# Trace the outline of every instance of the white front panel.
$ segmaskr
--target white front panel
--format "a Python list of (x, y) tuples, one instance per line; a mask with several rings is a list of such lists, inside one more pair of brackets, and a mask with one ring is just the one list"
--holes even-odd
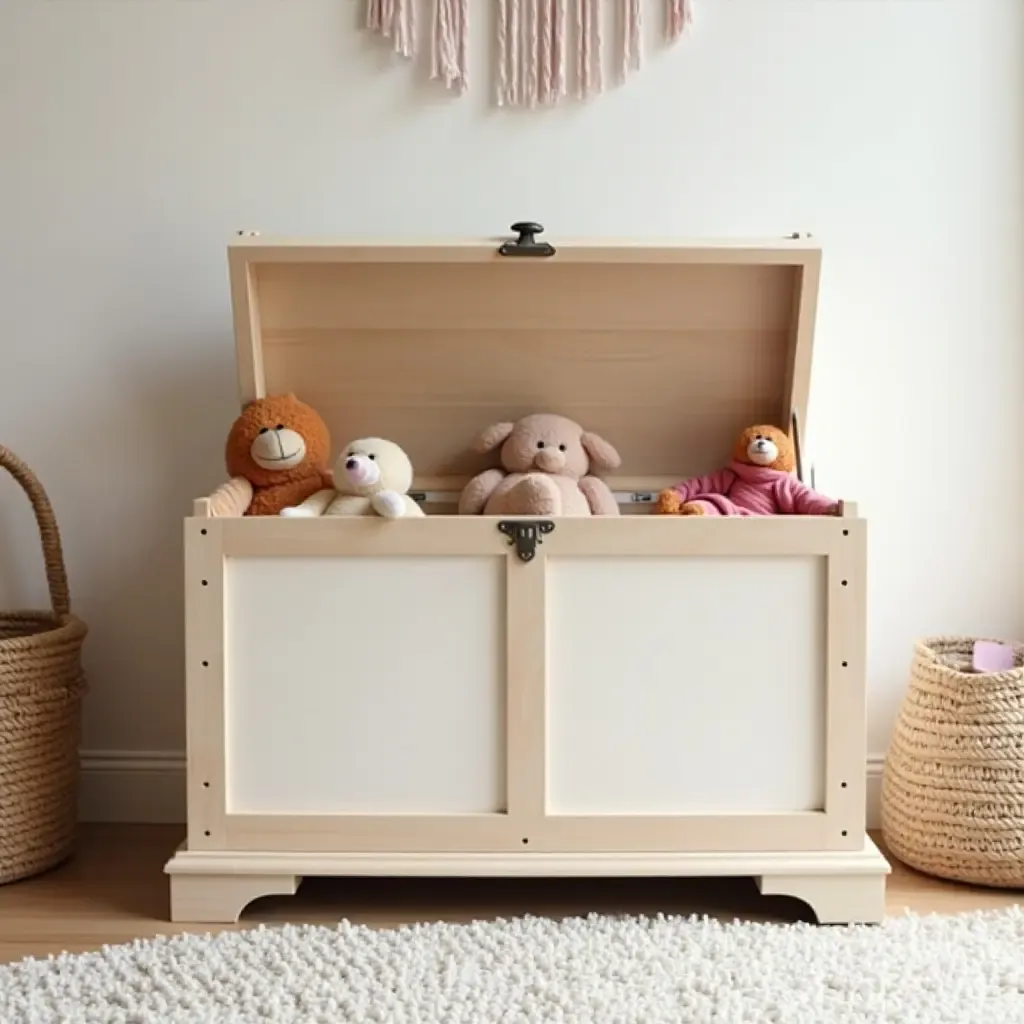
[(227, 813), (443, 813), (503, 811), (505, 802), (505, 559), (501, 557), (286, 557), (228, 558), (225, 582), (226, 651)]
[(652, 814), (821, 810), (824, 800), (826, 562), (822, 557), (589, 557), (548, 559), (549, 812), (553, 814)]

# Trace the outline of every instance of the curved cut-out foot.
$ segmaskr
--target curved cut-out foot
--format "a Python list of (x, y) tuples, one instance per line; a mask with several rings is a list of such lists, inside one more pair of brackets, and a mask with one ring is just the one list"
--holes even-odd
[(885, 918), (885, 900), (886, 880), (883, 874), (848, 874), (796, 875), (781, 874), (777, 875), (763, 875), (757, 878), (758, 888), (763, 895), (784, 895), (799, 899), (811, 908), (820, 924), (880, 923)]
[(294, 875), (201, 874), (172, 874), (170, 881), (170, 916), (172, 922), (235, 924), (248, 904), (261, 897), (275, 895), (295, 895), (302, 877)]

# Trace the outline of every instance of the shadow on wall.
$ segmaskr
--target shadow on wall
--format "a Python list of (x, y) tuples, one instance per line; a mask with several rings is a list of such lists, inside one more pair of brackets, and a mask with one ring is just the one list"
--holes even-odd
[(88, 410), (85, 447), (98, 451), (120, 438), (122, 455), (106, 467), (101, 480), (77, 475), (78, 506), (92, 505), (91, 513), (76, 520), (66, 542), (76, 609), (91, 627), (85, 658), (92, 686), (85, 708), (85, 749), (179, 750), (184, 746), (183, 577), (182, 518), (190, 513), (192, 499), (209, 491), (224, 478), (222, 441), (237, 410), (232, 341), (212, 334), (199, 338), (149, 338), (125, 359), (118, 374), (121, 400)]

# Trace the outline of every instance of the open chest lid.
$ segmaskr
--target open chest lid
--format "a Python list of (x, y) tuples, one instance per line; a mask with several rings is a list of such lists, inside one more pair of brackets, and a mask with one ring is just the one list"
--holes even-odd
[(471, 454), (470, 444), (488, 425), (537, 412), (561, 412), (616, 446), (623, 464), (615, 473), (601, 473), (614, 489), (647, 492), (725, 464), (740, 429), (767, 422), (788, 430), (805, 422), (821, 256), (817, 243), (797, 237), (760, 242), (670, 243), (542, 242), (516, 224), (519, 237), (452, 244), (376, 244), (241, 236), (228, 247), (241, 401), (291, 391), (322, 414), (331, 432), (334, 457), (351, 438), (385, 436), (404, 446), (414, 464), (417, 490), (456, 490), (498, 456)]

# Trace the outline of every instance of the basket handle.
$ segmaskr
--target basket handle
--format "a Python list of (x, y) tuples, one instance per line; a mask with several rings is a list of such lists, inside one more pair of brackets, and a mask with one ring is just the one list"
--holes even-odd
[(11, 474), (24, 490), (32, 505), (40, 535), (52, 608), (57, 618), (64, 618), (71, 612), (67, 577), (59, 531), (50, 502), (41, 484), (26, 464), (7, 448), (0, 443), (0, 466)]

